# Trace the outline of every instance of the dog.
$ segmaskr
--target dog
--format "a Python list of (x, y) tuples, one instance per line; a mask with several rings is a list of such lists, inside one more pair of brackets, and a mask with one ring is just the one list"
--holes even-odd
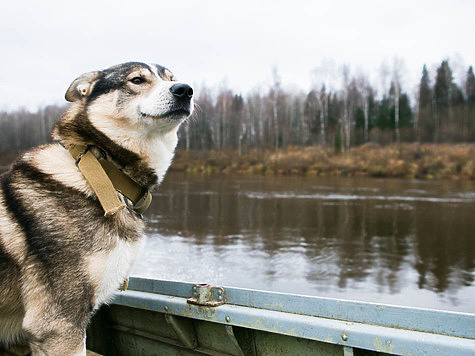
[[(40, 146), (22, 155), (1, 178), (0, 191), (0, 340), (0, 354), (15, 355), (31, 353), (35, 355), (86, 355), (85, 342), (86, 327), (95, 310), (111, 299), (120, 286), (127, 278), (134, 261), (144, 245), (144, 222), (127, 196), (114, 189), (112, 195), (120, 204), (114, 211), (105, 211), (100, 195), (81, 169), (81, 159), (88, 152), (91, 160), (95, 162), (103, 161), (143, 191), (148, 192), (158, 186), (171, 163), (178, 140), (177, 129), (192, 114), (194, 106), (192, 86), (177, 81), (169, 70), (159, 65), (136, 62), (128, 62), (102, 70), (83, 74), (72, 82), (65, 95), (71, 106), (53, 128), (53, 143)], [(72, 154), (72, 147), (80, 147), (82, 152), (76, 156)]]

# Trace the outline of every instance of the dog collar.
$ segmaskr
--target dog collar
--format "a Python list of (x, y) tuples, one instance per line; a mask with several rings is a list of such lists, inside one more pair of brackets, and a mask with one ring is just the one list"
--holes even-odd
[(104, 211), (104, 216), (110, 216), (127, 207), (119, 198), (116, 191), (119, 192), (132, 202), (132, 208), (137, 214), (141, 215), (150, 205), (152, 200), (152, 196), (149, 190), (143, 188), (111, 163), (105, 159), (105, 155), (98, 158), (89, 150), (93, 146), (78, 145), (72, 145), (69, 149), (70, 154), (76, 160), (76, 164), (94, 191)]

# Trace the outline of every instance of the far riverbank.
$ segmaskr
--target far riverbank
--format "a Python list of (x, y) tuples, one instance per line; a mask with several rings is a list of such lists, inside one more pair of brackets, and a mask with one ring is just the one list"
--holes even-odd
[(336, 153), (330, 148), (317, 146), (307, 147), (292, 147), (275, 151), (271, 150), (261, 151), (253, 150), (240, 154), (235, 151), (190, 151), (178, 150), (170, 170), (199, 174), (282, 175), (321, 176), (358, 176), (419, 179), (475, 179), (475, 144), (405, 144), (382, 146), (370, 144), (354, 147), (348, 152)]

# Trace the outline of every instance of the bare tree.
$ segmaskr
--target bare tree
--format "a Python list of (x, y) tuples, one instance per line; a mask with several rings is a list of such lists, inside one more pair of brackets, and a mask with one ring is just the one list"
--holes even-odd
[(329, 93), (336, 88), (337, 69), (336, 64), (331, 60), (324, 58), (319, 66), (315, 67), (312, 71), (314, 91), (320, 88), (320, 93), (316, 97), (318, 102), (320, 117), (319, 119), (320, 127), (321, 144), (325, 145), (327, 141), (328, 112)]
[(395, 106), (394, 115), (394, 127), (396, 139), (396, 143), (400, 143), (400, 126), (399, 121), (400, 112), (399, 103), (401, 92), (401, 83), (404, 67), (404, 63), (402, 59), (398, 57), (393, 57), (392, 71), (391, 92), (394, 102), (394, 108)]
[(274, 139), (274, 149), (277, 150), (279, 145), (279, 125), (278, 108), (278, 104), (279, 96), (281, 92), (281, 81), (276, 67), (274, 67), (272, 72), (273, 80), (273, 84), (270, 91), (270, 96), (272, 108), (272, 124)]
[(342, 123), (344, 143), (345, 150), (348, 151), (350, 146), (350, 139), (351, 135), (350, 128), (350, 113), (349, 115), (350, 107), (349, 99), (350, 83), (350, 69), (348, 65), (344, 65), (341, 70), (342, 72), (342, 77), (343, 83), (342, 88), (343, 94), (343, 110)]
[(369, 138), (369, 99), (371, 92), (371, 87), (366, 76), (362, 73), (360, 73), (357, 78), (356, 81), (361, 97), (363, 109), (364, 121), (363, 134), (364, 132), (364, 142), (368, 142)]

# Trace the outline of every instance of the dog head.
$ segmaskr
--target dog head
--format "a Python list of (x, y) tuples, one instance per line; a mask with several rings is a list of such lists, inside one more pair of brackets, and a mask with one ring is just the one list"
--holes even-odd
[(191, 115), (194, 107), (193, 90), (187, 83), (178, 82), (169, 70), (159, 65), (133, 62), (116, 65), (105, 70), (86, 73), (74, 80), (66, 92), (65, 98), (72, 103), (61, 119), (57, 122), (53, 131), (53, 138), (68, 148), (73, 144), (91, 145), (100, 148), (107, 154), (109, 159), (133, 179), (145, 187), (149, 187), (162, 179), (171, 162), (177, 142), (177, 130), (181, 123)]
[(174, 128), (191, 115), (194, 106), (193, 99), (193, 89), (186, 83), (178, 82), (169, 70), (159, 65), (134, 62), (130, 62), (111, 67), (105, 70), (86, 73), (74, 80), (68, 89), (65, 96), (66, 100), (85, 108), (89, 117), (105, 117), (109, 119), (115, 119), (123, 124), (136, 125), (145, 128), (166, 131)]

